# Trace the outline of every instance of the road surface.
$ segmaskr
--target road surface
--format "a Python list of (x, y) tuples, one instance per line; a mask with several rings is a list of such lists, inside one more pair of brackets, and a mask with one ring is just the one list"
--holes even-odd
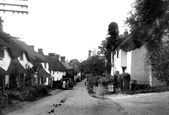
[(112, 99), (111, 100), (114, 102), (119, 103), (122, 108), (129, 114), (127, 115), (169, 115), (169, 92), (164, 92), (160, 93), (149, 93), (145, 94), (129, 95), (121, 95), (123, 94), (115, 95), (111, 95), (105, 97)]
[(112, 100), (94, 98), (89, 95), (84, 84), (84, 82), (80, 82), (72, 89), (74, 90), (64, 90), (59, 93), (55, 94), (54, 92), (53, 94), (49, 96), (32, 103), (32, 104), (25, 106), (19, 110), (6, 114), (7, 115), (127, 115), (127, 114), (123, 108), (117, 103), (110, 101)]

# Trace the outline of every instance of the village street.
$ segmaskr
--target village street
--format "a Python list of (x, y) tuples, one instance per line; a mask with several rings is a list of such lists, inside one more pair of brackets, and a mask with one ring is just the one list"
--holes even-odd
[(125, 114), (124, 110), (121, 108), (119, 104), (115, 103), (114, 103), (110, 100), (103, 99), (105, 100), (103, 100), (92, 97), (89, 95), (84, 84), (84, 82), (80, 82), (80, 83), (76, 85), (73, 89), (74, 90), (66, 90), (59, 92), (61, 93), (55, 94), (53, 93), (52, 95), (39, 100), (31, 104), (26, 106), (21, 109), (11, 113), (6, 114), (9, 115), (113, 115), (111, 114), (117, 115), (121, 115)]
[(64, 90), (60, 92), (55, 94), (55, 91), (52, 92), (52, 95), (39, 100), (29, 105), (24, 106), (23, 108), (14, 112), (6, 114), (9, 115), (168, 115), (169, 111), (169, 92), (159, 93), (140, 94), (136, 95), (121, 95), (123, 94), (115, 95), (106, 95), (104, 99), (95, 98), (90, 96), (87, 91), (83, 81), (76, 85), (73, 89), (74, 90)]

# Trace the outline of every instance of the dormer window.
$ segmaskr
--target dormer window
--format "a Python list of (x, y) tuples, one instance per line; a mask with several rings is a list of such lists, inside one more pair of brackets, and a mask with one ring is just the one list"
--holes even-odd
[(1, 61), (4, 57), (4, 49), (0, 49), (0, 59)]

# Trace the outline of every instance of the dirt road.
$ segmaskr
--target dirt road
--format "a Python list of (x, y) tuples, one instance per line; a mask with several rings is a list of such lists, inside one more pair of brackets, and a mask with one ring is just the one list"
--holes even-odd
[(109, 100), (103, 99), (98, 99), (90, 96), (87, 91), (85, 85), (84, 87), (84, 82), (80, 82), (80, 83), (76, 85), (73, 89), (74, 90), (64, 90), (57, 94), (53, 94), (50, 96), (46, 97), (31, 104), (26, 106), (19, 110), (11, 113), (6, 114), (8, 115), (125, 115), (127, 114), (122, 108), (120, 105)]
[(165, 92), (161, 93), (149, 93), (145, 94), (129, 95), (120, 95), (122, 94), (116, 95), (111, 95), (105, 97), (112, 99), (111, 100), (114, 102), (119, 103), (122, 107), (128, 114), (129, 115), (169, 115), (169, 92)]

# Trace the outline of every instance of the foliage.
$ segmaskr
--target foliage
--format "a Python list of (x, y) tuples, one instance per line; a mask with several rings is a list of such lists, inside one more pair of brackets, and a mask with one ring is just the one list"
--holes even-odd
[(32, 81), (34, 78), (34, 74), (33, 76), (34, 72), (32, 68), (28, 68), (27, 70), (26, 68), (27, 73), (25, 79), (25, 85), (27, 86), (31, 86), (32, 85)]
[(105, 41), (104, 39), (99, 47), (98, 45), (99, 52), (97, 53), (101, 56), (103, 56), (103, 58), (106, 62), (106, 69), (109, 74), (111, 71), (111, 50), (107, 50), (106, 45), (107, 47), (107, 42), (108, 36)]
[(140, 85), (140, 84), (136, 87), (140, 87), (136, 89), (138, 90), (131, 90), (127, 92), (123, 92), (125, 93), (133, 95), (134, 94), (147, 93), (152, 93), (157, 92), (155, 93), (160, 92), (162, 92), (169, 91), (169, 86), (163, 86), (151, 87), (144, 85)]
[(98, 86), (98, 80), (104, 76), (95, 75), (89, 74), (88, 73), (87, 79), (87, 83), (88, 81), (87, 86), (87, 87), (89, 91), (93, 91), (93, 86)]
[(169, 75), (168, 68), (169, 68), (167, 65), (169, 64), (167, 59), (168, 53), (169, 55), (168, 46), (168, 36), (167, 38), (169, 31), (169, 6), (169, 1), (167, 0), (143, 0), (139, 1), (137, 0), (133, 5), (133, 9), (130, 13), (130, 17), (127, 18), (126, 23), (131, 29), (131, 31), (133, 35), (133, 40), (137, 46), (137, 48), (141, 47), (142, 45), (146, 43), (147, 53), (147, 64), (151, 65), (153, 72), (153, 76), (162, 81), (164, 81), (169, 82), (169, 78), (167, 76)]
[(152, 65), (153, 76), (154, 76), (158, 79), (162, 81), (165, 81), (168, 85), (169, 83), (169, 76), (168, 78), (169, 72), (169, 45), (162, 45), (164, 46), (159, 46), (158, 50), (157, 51), (154, 47), (154, 51), (148, 52), (147, 56), (148, 58), (147, 63)]
[(79, 71), (78, 67), (80, 66), (80, 62), (76, 59), (73, 59), (69, 61), (69, 65), (74, 68), (74, 69), (77, 73)]
[(44, 96), (48, 94), (48, 90), (47, 90), (46, 86), (37, 86), (31, 87), (33, 86), (28, 86), (26, 87), (25, 87), (19, 91), (15, 90), (11, 91), (7, 91), (7, 94), (10, 100), (14, 100), (25, 101), (30, 101), (37, 100), (39, 98)]
[(80, 65), (79, 68), (81, 71), (82, 72), (88, 74), (89, 73), (95, 75), (103, 75), (105, 71), (105, 60), (101, 57), (97, 55), (95, 56), (93, 56), (89, 58), (88, 59), (83, 61)]
[(106, 49), (108, 50), (112, 50), (114, 48), (116, 40), (118, 39), (119, 32), (118, 28), (118, 24), (115, 22), (111, 22), (108, 27), (108, 35), (110, 35), (110, 36), (106, 38), (107, 42)]
[(107, 73), (109, 73), (110, 75), (111, 69), (111, 53), (114, 48), (115, 48), (116, 42), (118, 38), (119, 32), (118, 28), (118, 24), (115, 22), (111, 22), (108, 27), (108, 35), (110, 36), (106, 37), (105, 41), (104, 39), (99, 47), (98, 45), (98, 49), (101, 51), (99, 51), (99, 55), (104, 55), (104, 59), (106, 60), (106, 67)]

